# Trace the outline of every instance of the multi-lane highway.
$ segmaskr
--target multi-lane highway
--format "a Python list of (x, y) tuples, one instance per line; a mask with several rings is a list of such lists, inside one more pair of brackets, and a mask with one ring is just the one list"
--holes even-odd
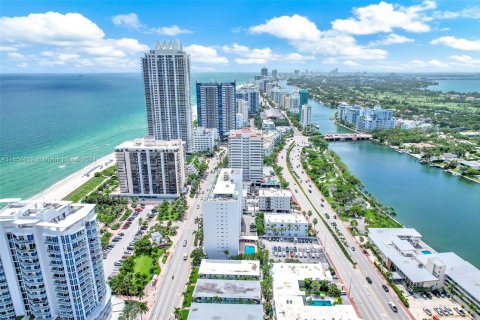
[[(337, 273), (343, 281), (350, 296), (364, 319), (411, 319), (410, 315), (393, 291), (385, 292), (382, 287), (386, 282), (364, 254), (359, 246), (348, 231), (345, 225), (337, 219), (337, 226), (347, 240), (349, 253), (357, 264), (355, 269), (345, 256), (341, 249), (319, 216), (317, 225), (315, 227), (318, 232), (319, 239), (325, 247), (327, 254), (333, 263)], [(317, 216), (317, 211), (323, 216), (326, 212), (332, 217), (336, 214), (326, 201), (322, 202), (323, 196), (303, 171), (300, 159), (301, 146), (308, 140), (295, 129), (294, 141), (295, 145), (290, 155), (290, 160), (294, 171), (301, 179), (297, 179), (306, 193), (303, 193), (300, 187), (287, 169), (287, 151), (290, 143), (280, 152), (278, 160), (283, 169), (283, 174), (301, 208), (306, 211), (310, 210)], [(391, 300), (398, 308), (398, 313), (393, 312), (388, 304)], [(366, 277), (372, 278), (372, 285), (367, 282)], [(355, 247), (355, 252), (350, 248)]]
[[(194, 237), (193, 233), (196, 229), (195, 218), (201, 216), (202, 199), (203, 197), (202, 192), (206, 192), (207, 188), (213, 183), (214, 175), (212, 171), (218, 162), (215, 158), (210, 161), (208, 170), (209, 174), (199, 187), (199, 196), (189, 203), (190, 207), (187, 217), (182, 227), (178, 229), (179, 235), (178, 240), (171, 248), (171, 256), (169, 261), (162, 271), (159, 280), (159, 286), (149, 319), (154, 320), (161, 320), (174, 319), (174, 311), (175, 307), (180, 307), (186, 285), (191, 269), (191, 261), (190, 254), (194, 247), (193, 243)], [(182, 260), (186, 252), (188, 255), (188, 261)], [(187, 241), (187, 246), (183, 246), (184, 239)]]

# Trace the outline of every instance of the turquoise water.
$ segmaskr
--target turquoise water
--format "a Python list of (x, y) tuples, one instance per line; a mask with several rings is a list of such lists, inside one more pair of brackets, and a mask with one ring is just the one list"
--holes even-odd
[[(41, 191), (99, 158), (112, 152), (115, 146), (125, 140), (146, 135), (144, 96), (140, 71), (138, 74), (87, 74), (83, 75), (61, 74), (0, 75), (0, 198), (9, 197), (27, 198)], [(238, 84), (254, 78), (254, 73), (195, 73), (191, 76), (193, 89), (195, 81), (231, 81), (236, 78)], [(192, 90), (192, 101), (196, 91)]]
[(253, 246), (245, 245), (245, 254), (254, 254), (256, 250), (255, 247), (256, 246)]
[[(408, 155), (394, 151), (386, 146), (368, 141), (361, 142), (336, 142), (328, 144), (343, 160), (354, 175), (358, 177), (370, 192), (385, 205), (393, 207), (397, 214), (396, 219), (405, 226), (415, 228), (423, 235), (423, 240), (437, 251), (441, 252), (452, 251), (480, 268), (480, 251), (478, 247), (480, 240), (480, 185), (465, 179), (448, 174), (439, 169), (420, 164), (416, 159)], [(337, 125), (331, 120), (336, 110), (322, 106), (311, 100), (313, 122), (319, 124), (321, 133), (345, 132), (346, 129)]]
[(332, 306), (332, 302), (330, 300), (326, 300), (312, 299), (311, 301), (311, 305), (314, 306)]
[(475, 79), (445, 79), (435, 80), (440, 84), (427, 87), (430, 90), (447, 92), (451, 91), (462, 92), (480, 92), (480, 78)]
[(427, 255), (432, 254), (431, 251), (427, 250), (422, 250), (422, 252), (421, 250), (422, 254)]

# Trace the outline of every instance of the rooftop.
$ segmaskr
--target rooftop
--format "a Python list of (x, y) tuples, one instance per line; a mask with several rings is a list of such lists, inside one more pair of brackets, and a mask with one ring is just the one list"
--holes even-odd
[(308, 224), (308, 223), (306, 219), (303, 215), (299, 214), (265, 214), (264, 217), (265, 223), (288, 223), (292, 224), (299, 223)]
[(10, 223), (12, 227), (32, 226), (36, 225), (45, 228), (49, 228), (53, 230), (63, 231), (69, 228), (90, 214), (94, 212), (95, 205), (91, 204), (80, 204), (69, 201), (41, 202), (43, 201), (16, 201), (7, 204), (0, 212), (0, 223)]
[(206, 303), (192, 303), (189, 310), (188, 320), (263, 320), (263, 306), (260, 304), (228, 304)]
[(277, 320), (289, 320), (293, 319), (310, 320), (331, 319), (342, 320), (357, 320), (358, 318), (353, 307), (349, 305), (321, 306), (315, 306), (305, 305), (305, 292), (300, 290), (299, 285), (299, 280), (303, 280), (309, 278), (321, 280), (325, 279), (331, 281), (332, 279), (330, 272), (325, 270), (321, 264), (316, 264), (274, 263), (272, 268), (273, 284), (273, 294)]
[(251, 260), (223, 260), (207, 259), (203, 259), (200, 266), (199, 271), (199, 275), (221, 275), (244, 276), (260, 276), (260, 265), (259, 261)]
[(115, 150), (122, 149), (166, 149), (177, 150), (182, 143), (182, 140), (156, 140), (151, 137), (143, 137), (145, 138), (140, 138), (123, 142), (123, 143), (115, 147)]
[[(225, 169), (221, 169), (217, 177), (213, 188), (207, 199), (208, 200), (214, 200), (220, 198), (225, 199), (226, 197), (233, 198), (237, 196), (241, 195), (242, 189), (241, 180), (242, 174), (241, 169), (223, 168)], [(238, 179), (236, 179), (240, 177), (240, 184), (238, 185), (236, 184)]]
[(256, 130), (252, 130), (252, 129), (248, 127), (249, 128), (244, 128), (230, 131), (230, 133), (229, 138), (240, 137), (244, 136), (257, 137), (262, 137), (262, 135), (258, 132)]
[(292, 195), (291, 191), (286, 189), (270, 188), (266, 189), (259, 189), (259, 197), (291, 197)]
[(193, 298), (212, 298), (216, 297), (228, 299), (261, 299), (260, 281), (240, 280), (228, 280), (206, 279), (198, 279), (193, 295)]
[(424, 264), (415, 259), (416, 253), (422, 249), (421, 247), (415, 247), (414, 244), (406, 239), (415, 239), (411, 241), (417, 241), (422, 237), (414, 228), (371, 228), (369, 231), (369, 238), (388, 259), (390, 259), (400, 271), (414, 283), (436, 281), (438, 280), (431, 272), (424, 268)]
[(480, 301), (480, 270), (467, 261), (464, 260), (453, 252), (449, 252), (445, 253), (435, 253), (430, 255), (426, 255), (420, 256), (422, 261), (426, 264), (429, 259), (437, 259), (446, 265), (446, 274), (462, 287), (462, 288), (470, 293), (476, 300)]

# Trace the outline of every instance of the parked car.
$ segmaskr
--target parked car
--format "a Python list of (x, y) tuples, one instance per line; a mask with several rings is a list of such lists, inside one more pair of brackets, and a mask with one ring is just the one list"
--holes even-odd
[(183, 246), (184, 248), (187, 244), (187, 240), (184, 240), (183, 242)]
[(432, 316), (432, 312), (427, 308), (423, 308), (424, 312), (429, 316)]

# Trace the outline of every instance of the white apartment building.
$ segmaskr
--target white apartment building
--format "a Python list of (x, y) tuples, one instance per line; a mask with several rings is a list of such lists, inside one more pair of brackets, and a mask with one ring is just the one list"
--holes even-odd
[(228, 140), (228, 147), (229, 167), (243, 170), (243, 181), (254, 183), (260, 181), (262, 178), (263, 158), (264, 154), (263, 147), (263, 138), (262, 134), (249, 128), (245, 128), (243, 129), (234, 131), (230, 133)]
[(263, 134), (263, 145), (264, 155), (265, 157), (270, 156), (273, 152), (281, 137), (279, 133), (276, 131), (270, 131)]
[(243, 203), (242, 199), (243, 195), (242, 187), (243, 185), (241, 169), (221, 169), (211, 189), (206, 196), (202, 208), (204, 239), (204, 251), (210, 259), (226, 259), (225, 250), (228, 250), (228, 256), (238, 255), (239, 251), (239, 243), (241, 228), (242, 207)]
[(273, 188), (267, 189), (259, 189), (259, 210), (267, 212), (289, 212), (291, 208), (291, 202), (292, 194), (290, 190)]
[(310, 105), (306, 104), (302, 106), (301, 111), (301, 123), (303, 128), (304, 128), (308, 127), (311, 123), (311, 114), (312, 108)]
[(274, 131), (276, 127), (275, 126), (274, 121), (270, 119), (263, 119), (262, 122), (262, 130), (267, 131)]
[(264, 220), (266, 235), (269, 236), (294, 237), (306, 237), (308, 234), (308, 223), (306, 219), (303, 215), (299, 214), (264, 214)]
[[(249, 126), (249, 105), (248, 101), (243, 99), (237, 98), (236, 101), (237, 122), (237, 126), (236, 128), (238, 129)], [(242, 115), (242, 122), (239, 122), (239, 118), (238, 115)], [(246, 94), (242, 94), (242, 97), (248, 96), (247, 92)]]
[(181, 140), (161, 141), (149, 138), (143, 138), (125, 142), (115, 148), (116, 157), (116, 161), (118, 168), (117, 174), (120, 182), (120, 195), (157, 198), (175, 198), (179, 197), (185, 184), (185, 159), (184, 142)]
[(186, 150), (191, 151), (192, 121), (192, 114), (190, 90), (190, 67), (189, 56), (182, 48), (180, 41), (172, 41), (170, 42), (158, 42), (155, 49), (145, 53), (142, 63), (146, 106), (148, 135), (153, 137), (158, 140), (167, 140), (182, 139), (186, 144)]
[(227, 279), (260, 280), (260, 262), (257, 260), (224, 260), (206, 259), (202, 259), (198, 274), (200, 279)]
[(197, 152), (212, 151), (216, 145), (219, 138), (217, 128), (212, 128), (198, 127), (193, 130), (193, 152)]
[(60, 201), (50, 203), (9, 199), (10, 203), (0, 211), (0, 245), (2, 249), (0, 253), (0, 319), (14, 319), (18, 316), (37, 319), (100, 320), (109, 319), (111, 311), (110, 291), (106, 284), (103, 267), (102, 253), (94, 205), (72, 203), (68, 201)]

